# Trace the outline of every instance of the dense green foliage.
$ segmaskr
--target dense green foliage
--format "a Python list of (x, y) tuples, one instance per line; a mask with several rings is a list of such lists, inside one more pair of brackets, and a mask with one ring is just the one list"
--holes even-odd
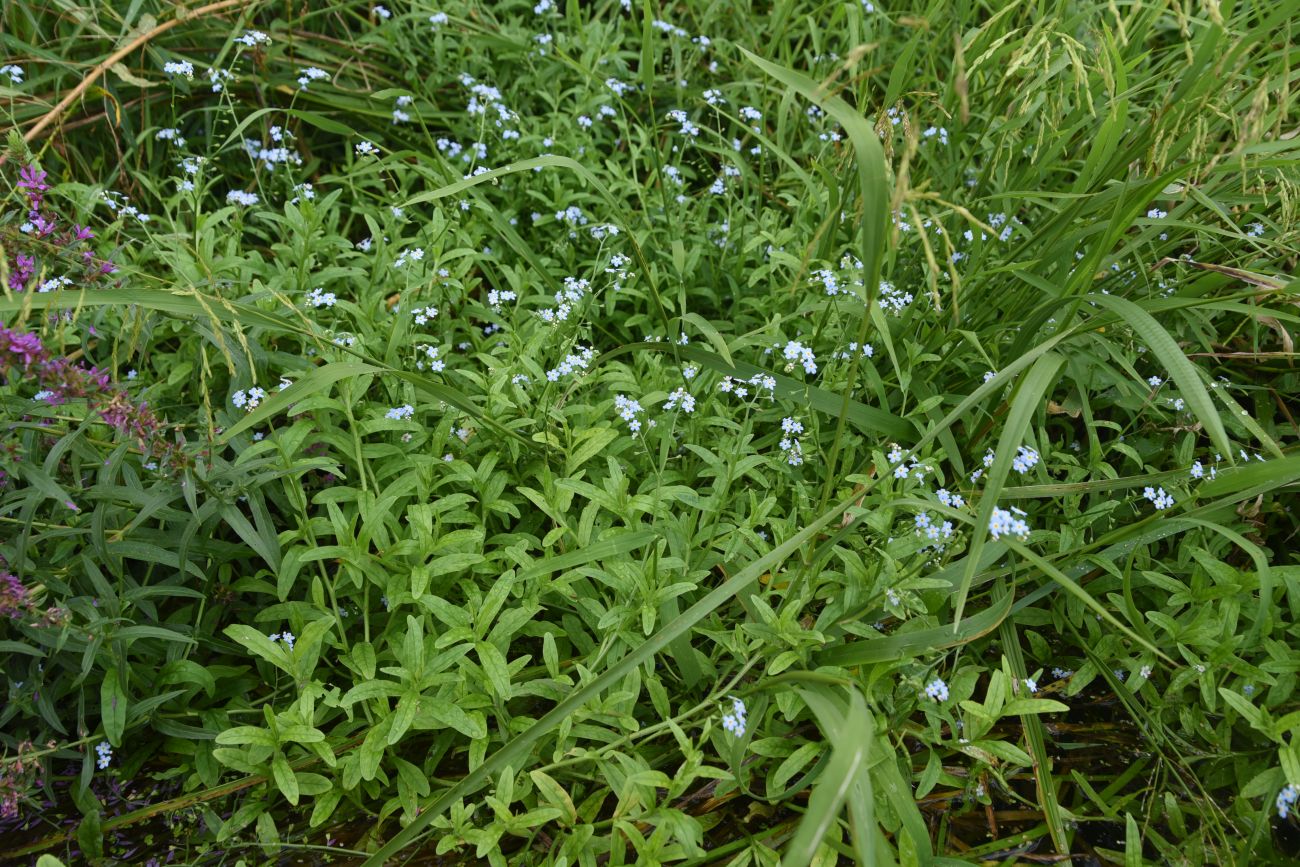
[[(4, 167), (0, 320), (0, 583), (0, 851), (109, 862), (270, 863), (287, 851), (375, 865), (421, 850), (488, 864), (936, 864), (1074, 853), (1132, 865), (1229, 863), (1294, 856), (1300, 773), (1300, 581), (1291, 498), (1300, 479), (1295, 360), (1298, 164), (1295, 2), (1157, 2), (639, 3), (226, 3), (181, 19), (169, 4), (35, 2), (0, 11), (0, 97), (12, 126)], [(158, 816), (189, 823), (152, 842)]]

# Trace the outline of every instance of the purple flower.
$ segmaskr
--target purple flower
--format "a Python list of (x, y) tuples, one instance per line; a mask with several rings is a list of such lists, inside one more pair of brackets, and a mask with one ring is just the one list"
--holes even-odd
[(31, 333), (17, 333), (0, 326), (0, 346), (17, 355), (21, 358), (24, 367), (29, 366), (45, 353), (39, 337)]
[(20, 170), (20, 178), (17, 184), (18, 188), (32, 192), (41, 193), (49, 189), (49, 185), (46, 183), (47, 173), (38, 169), (33, 165), (25, 165)]
[(10, 288), (15, 291), (22, 291), (35, 272), (35, 259), (31, 256), (20, 252), (15, 255), (15, 262), (10, 274), (9, 281)]
[(29, 609), (28, 590), (17, 577), (6, 571), (0, 571), (0, 615), (16, 619)]

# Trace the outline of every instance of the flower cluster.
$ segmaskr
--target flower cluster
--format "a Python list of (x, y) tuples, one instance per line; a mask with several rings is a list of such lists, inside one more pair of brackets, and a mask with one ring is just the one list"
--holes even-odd
[(935, 522), (927, 512), (922, 512), (914, 517), (915, 532), (925, 538), (928, 543), (932, 544), (939, 550), (943, 549), (943, 542), (950, 540), (954, 534), (954, 529), (951, 521), (944, 521), (940, 524)]
[(108, 741), (102, 741), (97, 745), (95, 749), (97, 756), (97, 767), (102, 770), (108, 767), (112, 758), (112, 747)]
[(788, 341), (782, 350), (783, 357), (790, 363), (786, 365), (786, 370), (791, 370), (796, 362), (801, 363), (806, 373), (812, 375), (817, 373), (818, 369), (812, 349), (796, 341)]
[(385, 418), (392, 420), (407, 420), (413, 417), (414, 411), (414, 406), (407, 404), (402, 406), (389, 409), (385, 414)]
[(503, 303), (512, 302), (517, 300), (518, 296), (516, 292), (512, 290), (501, 290), (493, 289), (488, 292), (487, 298), (489, 306), (496, 312), (500, 314)]
[(1300, 788), (1289, 783), (1283, 787), (1277, 796), (1275, 803), (1279, 817), (1286, 820), (1292, 811), (1300, 797)]
[(723, 716), (722, 723), (723, 728), (737, 737), (743, 736), (747, 727), (747, 709), (743, 701), (738, 698), (733, 698), (732, 711)]
[(422, 326), (427, 324), (438, 316), (438, 308), (431, 306), (427, 306), (422, 308), (418, 308), (411, 313), (416, 324)]
[(392, 267), (395, 269), (401, 269), (411, 262), (417, 262), (423, 260), (425, 254), (423, 250), (419, 248), (410, 248), (401, 252), (394, 261)]
[(268, 635), (268, 639), (273, 642), (282, 641), (287, 646), (289, 650), (293, 650), (295, 638), (292, 632), (286, 630), (284, 633), (275, 633)]
[(692, 137), (698, 137), (701, 129), (690, 121), (685, 111), (680, 109), (675, 109), (667, 113), (667, 118), (672, 121), (680, 124), (680, 132), (684, 135)]
[(918, 481), (923, 480), (926, 473), (931, 472), (931, 467), (923, 463), (913, 456), (908, 463), (903, 460), (904, 451), (898, 443), (892, 443), (886, 458), (891, 465), (895, 465), (893, 474), (896, 479), (902, 480), (910, 477)]
[(307, 305), (314, 308), (318, 308), (322, 306), (329, 307), (333, 307), (337, 300), (335, 293), (331, 292), (324, 292), (322, 288), (318, 287), (312, 289), (307, 292)]
[(30, 611), (31, 605), (27, 589), (17, 577), (5, 570), (0, 570), (0, 616), (15, 619)]
[(788, 464), (792, 466), (799, 466), (804, 462), (801, 442), (798, 438), (804, 431), (803, 423), (792, 417), (787, 417), (782, 420), (782, 430), (784, 435), (779, 444)]
[(832, 353), (832, 358), (843, 360), (852, 360), (859, 357), (868, 358), (874, 357), (874, 347), (868, 343), (864, 343), (860, 345), (855, 341), (851, 341), (846, 350), (838, 350)]
[[(775, 400), (774, 393), (776, 383), (775, 378), (767, 374), (758, 373), (746, 380), (737, 380), (728, 375), (723, 377), (718, 386), (719, 391), (732, 394), (742, 400), (749, 396), (749, 387), (754, 388), (756, 398), (762, 389), (766, 389), (771, 400)], [(687, 377), (691, 378), (694, 374)]]
[(555, 309), (545, 309), (537, 312), (541, 319), (550, 324), (556, 324), (568, 319), (575, 305), (583, 299), (590, 288), (590, 282), (586, 279), (571, 277), (565, 277), (562, 290), (554, 294), (554, 299), (557, 305)]
[(1164, 510), (1174, 505), (1175, 499), (1162, 488), (1155, 488), (1148, 486), (1144, 488), (1143, 497), (1152, 502), (1157, 510)]
[(893, 284), (887, 281), (881, 281), (879, 285), (879, 294), (878, 299), (882, 309), (899, 316), (914, 300), (913, 294), (895, 288)]
[(944, 505), (951, 508), (962, 508), (965, 504), (965, 499), (959, 494), (950, 493), (946, 488), (940, 488), (935, 493), (938, 500)]
[(169, 75), (180, 75), (192, 80), (194, 73), (193, 64), (188, 61), (166, 61), (163, 67), (164, 72)]
[(245, 409), (247, 412), (251, 412), (257, 408), (266, 397), (267, 393), (262, 387), (254, 386), (246, 390), (236, 390), (231, 397), (232, 404), (237, 408)]
[(688, 414), (692, 413), (695, 409), (696, 405), (696, 399), (684, 388), (679, 387), (673, 392), (669, 396), (664, 405), (664, 409), (671, 410), (679, 409)]
[(1017, 536), (1023, 540), (1027, 538), (1030, 531), (1027, 523), (1023, 518), (1026, 513), (1014, 507), (1010, 511), (995, 507), (991, 516), (989, 526), (989, 532), (993, 539), (997, 539), (1004, 535), (1012, 535)]
[(948, 700), (949, 696), (949, 690), (947, 684), (941, 679), (936, 677), (927, 684), (924, 691), (925, 696), (932, 699), (936, 702), (941, 703)]
[(163, 423), (144, 402), (137, 403), (131, 400), (126, 391), (110, 384), (109, 373), (93, 367), (87, 368), (64, 357), (54, 357), (36, 334), (13, 331), (0, 323), (0, 373), (10, 382), (23, 375), (32, 377), (51, 405), (59, 405), (75, 399), (84, 399), (103, 421), (125, 435), (133, 436), (147, 456), (157, 457), (162, 464), (172, 468), (188, 465), (188, 459), (178, 443), (169, 443), (162, 439)]
[(445, 369), (445, 360), (440, 357), (440, 352), (439, 348), (431, 345), (422, 345), (417, 348), (426, 358), (417, 360), (417, 369), (423, 370), (427, 364), (429, 370), (433, 372), (443, 372)]
[[(13, 251), (8, 281), (9, 289), (17, 292), (26, 291), (35, 275), (44, 270), (47, 274), (57, 266), (60, 270), (79, 269), (78, 280), (73, 279), (66, 273), (46, 279), (37, 287), (40, 292), (49, 292), (79, 282), (92, 284), (117, 270), (111, 261), (97, 259), (93, 251), (81, 245), (95, 237), (89, 228), (74, 223), (60, 232), (59, 218), (46, 208), (45, 193), (50, 189), (46, 173), (32, 165), (24, 165), (20, 169), (16, 187), (27, 199), (27, 218), (13, 237), (4, 239)], [(51, 254), (59, 261), (41, 262), (40, 258)]]
[(562, 377), (581, 371), (585, 371), (590, 362), (596, 356), (593, 348), (577, 346), (577, 353), (566, 355), (565, 359), (553, 369), (547, 371), (547, 381), (556, 382)]
[(632, 433), (639, 433), (642, 428), (642, 423), (638, 416), (644, 411), (639, 402), (620, 394), (615, 396), (614, 401), (617, 413), (628, 425)]
[(1028, 472), (1040, 462), (1040, 455), (1036, 450), (1028, 446), (1021, 445), (1018, 449), (1017, 453), (1012, 460), (1012, 467), (1019, 473), (1024, 474)]

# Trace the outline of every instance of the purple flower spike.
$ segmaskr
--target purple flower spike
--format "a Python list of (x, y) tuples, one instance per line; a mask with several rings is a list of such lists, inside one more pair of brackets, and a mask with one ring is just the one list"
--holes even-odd
[(47, 173), (38, 169), (33, 165), (25, 165), (20, 170), (20, 178), (17, 184), (18, 188), (40, 194), (50, 188), (46, 181)]

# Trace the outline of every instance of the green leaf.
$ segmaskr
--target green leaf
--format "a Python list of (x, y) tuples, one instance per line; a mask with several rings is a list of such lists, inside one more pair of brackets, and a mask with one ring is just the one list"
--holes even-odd
[(1057, 701), (1045, 699), (1013, 699), (1004, 706), (1001, 711), (1001, 716), (1008, 716), (1026, 714), (1059, 713), (1064, 713), (1070, 710), (1069, 706)]
[(581, 466), (600, 452), (620, 435), (617, 430), (607, 427), (598, 427), (582, 431), (575, 439), (575, 443), (566, 460), (565, 475), (572, 477)]
[(1263, 729), (1263, 721), (1260, 709), (1243, 696), (1230, 690), (1220, 687), (1218, 691), (1219, 695), (1251, 724), (1256, 729)]
[(734, 367), (735, 363), (725, 340), (714, 326), (697, 313), (689, 312), (682, 315), (683, 321), (694, 325), (705, 337), (726, 364)]
[(544, 802), (560, 809), (569, 825), (577, 824), (578, 814), (575, 806), (570, 796), (556, 780), (541, 770), (534, 770), (528, 773)]
[(490, 642), (480, 641), (475, 646), (482, 667), (494, 694), (504, 700), (508, 700), (512, 694), (509, 671), (505, 657), (499, 649)]
[(112, 667), (107, 672), (101, 686), (101, 715), (106, 737), (112, 746), (120, 748), (125, 727), (128, 705), (127, 697), (120, 683), (117, 667)]
[(376, 671), (376, 657), (373, 645), (367, 641), (354, 643), (351, 649), (351, 658), (364, 678), (373, 679)]
[(481, 719), (470, 715), (452, 702), (424, 696), (419, 706), (441, 725), (449, 727), (472, 739), (481, 739), (487, 737), (487, 730)]
[[(868, 747), (874, 742), (874, 723), (857, 689), (850, 689), (850, 698), (847, 714), (841, 713), (834, 702), (822, 693), (827, 687), (798, 690), (799, 695), (814, 712), (823, 735), (832, 745), (831, 759), (811, 790), (807, 809), (781, 859), (782, 867), (806, 867), (811, 861), (827, 832), (836, 823), (840, 811), (855, 785), (870, 785), (861, 778), (867, 771)], [(871, 828), (864, 829), (855, 828), (855, 836), (867, 836), (868, 841), (875, 830)]]
[(255, 628), (240, 624), (233, 624), (223, 630), (224, 634), (241, 646), (274, 665), (290, 676), (294, 675), (287, 649), (273, 642), (264, 634)]
[(278, 745), (275, 738), (269, 730), (254, 726), (239, 726), (221, 731), (215, 738), (216, 744), (229, 745), (253, 745), (274, 748)]
[(955, 630), (950, 626), (907, 631), (866, 639), (860, 639), (820, 651), (812, 658), (817, 666), (849, 667), (904, 658), (927, 651), (944, 649), (968, 643), (995, 630), (1010, 612), (1013, 600), (1011, 594), (1005, 592), (987, 608), (959, 622)]
[(1293, 735), (1292, 740), (1280, 746), (1278, 751), (1279, 762), (1287, 782), (1291, 785), (1300, 787), (1300, 738)]
[(403, 694), (404, 688), (400, 683), (393, 681), (372, 680), (357, 685), (350, 689), (340, 700), (340, 704), (345, 707), (360, 701), (365, 701), (379, 697), (389, 697)]
[(272, 760), (272, 774), (277, 786), (286, 799), (293, 805), (297, 805), (300, 793), (297, 779), (293, 771), (283, 753), (277, 751)]

